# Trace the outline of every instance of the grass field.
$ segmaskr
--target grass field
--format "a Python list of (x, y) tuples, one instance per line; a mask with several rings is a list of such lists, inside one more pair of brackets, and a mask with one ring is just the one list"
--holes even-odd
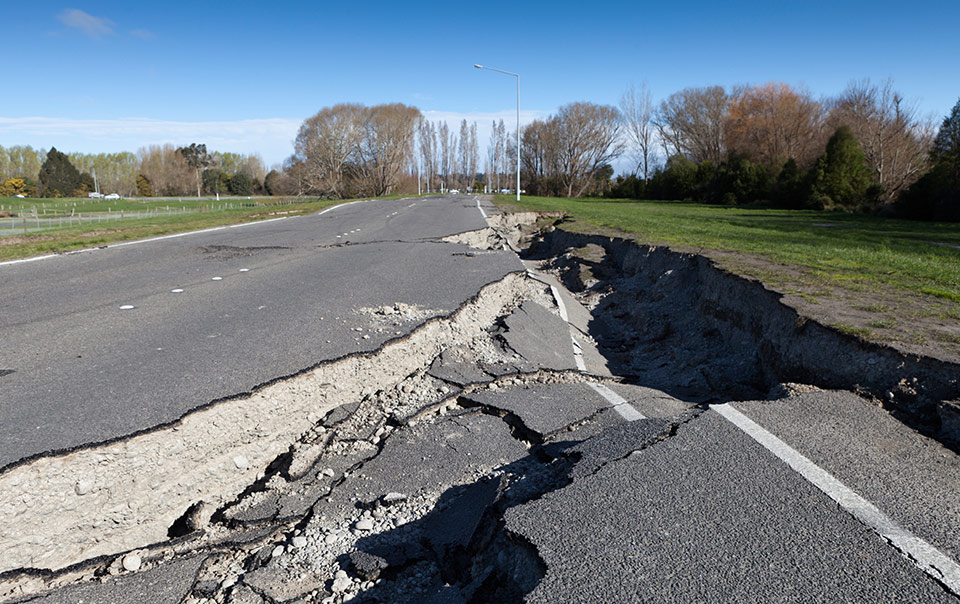
[[(33, 217), (32, 208), (36, 207), (38, 216), (48, 218), (59, 212), (61, 215), (82, 214), (86, 217), (83, 225), (73, 222), (72, 226), (28, 233), (0, 230), (0, 261), (98, 246), (116, 242), (278, 217), (309, 214), (349, 200), (315, 200), (307, 201), (279, 198), (262, 198), (251, 200), (243, 198), (225, 199), (219, 202), (207, 199), (198, 200), (184, 197), (181, 201), (175, 198), (158, 200), (109, 200), (63, 199), (55, 200), (0, 198), (0, 204), (7, 208), (14, 204), (14, 212), (18, 214), (17, 205), (23, 203)], [(185, 208), (185, 212), (166, 215), (164, 210), (168, 208)], [(156, 215), (129, 218), (129, 213), (145, 214), (150, 210), (157, 211)], [(113, 220), (97, 222), (109, 210), (113, 215)], [(122, 220), (116, 220), (118, 211), (126, 212)], [(252, 207), (237, 207), (243, 205), (250, 206), (256, 202), (263, 204)]]
[[(526, 197), (521, 199), (519, 208), (540, 211), (563, 211), (577, 221), (569, 227), (574, 230), (610, 229), (630, 235), (644, 242), (687, 248), (719, 250), (755, 255), (806, 269), (811, 275), (840, 286), (851, 288), (871, 284), (881, 284), (953, 301), (960, 301), (960, 224), (919, 222), (832, 212), (726, 207), (683, 202), (592, 200)], [(515, 198), (500, 195), (496, 202), (508, 208), (517, 206)]]
[(569, 218), (562, 228), (572, 231), (624, 236), (652, 245), (666, 245), (676, 250), (703, 253), (729, 271), (760, 280), (768, 287), (783, 294), (786, 302), (810, 317), (846, 333), (878, 343), (888, 344), (913, 353), (960, 362), (960, 224), (918, 222), (843, 213), (715, 206), (684, 202), (634, 201), (524, 197), (518, 204), (512, 196), (498, 196), (494, 201), (504, 209), (562, 212)]

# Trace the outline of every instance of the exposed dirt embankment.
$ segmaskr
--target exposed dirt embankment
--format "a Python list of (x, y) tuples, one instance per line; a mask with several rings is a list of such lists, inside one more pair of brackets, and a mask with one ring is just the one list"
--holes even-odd
[(677, 252), (624, 239), (571, 233), (557, 228), (526, 248), (525, 256), (557, 271), (571, 290), (577, 292), (594, 313), (590, 331), (600, 344), (613, 372), (693, 400), (733, 400), (765, 393), (778, 384), (795, 382), (827, 388), (852, 390), (874, 397), (902, 421), (956, 449), (960, 446), (960, 383), (960, 366), (954, 363), (906, 353), (887, 346), (870, 343), (805, 317), (783, 302), (781, 295), (764, 287), (761, 282), (734, 275), (703, 256)]

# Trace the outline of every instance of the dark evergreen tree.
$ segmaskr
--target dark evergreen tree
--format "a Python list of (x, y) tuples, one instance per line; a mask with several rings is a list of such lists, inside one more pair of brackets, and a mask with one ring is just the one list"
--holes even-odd
[(72, 164), (67, 156), (52, 147), (39, 171), (39, 184), (41, 197), (58, 197), (72, 194), (81, 187), (81, 176), (79, 172)]
[(770, 176), (766, 168), (760, 164), (751, 162), (746, 156), (739, 154), (733, 154), (718, 167), (709, 185), (709, 194), (706, 198), (713, 202), (731, 205), (755, 202), (767, 199), (770, 188), (769, 184)]
[(143, 174), (139, 174), (136, 179), (137, 195), (143, 197), (153, 197), (155, 194), (154, 190), (149, 180)]
[(794, 158), (790, 158), (783, 165), (772, 187), (771, 198), (772, 202), (782, 207), (797, 209), (802, 207), (805, 199), (810, 195), (807, 189), (806, 175), (799, 167)]
[(897, 203), (897, 211), (906, 217), (930, 220), (960, 221), (960, 101), (958, 101), (949, 115), (945, 118), (935, 139), (930, 156), (932, 166), (929, 172), (922, 177), (900, 196)]
[(235, 195), (240, 196), (249, 196), (253, 194), (253, 180), (243, 172), (239, 172), (230, 178), (230, 192)]
[(866, 162), (862, 148), (848, 127), (842, 125), (831, 137), (827, 144), (825, 152), (817, 161), (810, 174), (811, 191), (816, 204), (827, 209), (837, 207), (849, 210), (866, 210), (876, 204), (881, 193)]
[(95, 180), (91, 174), (85, 172), (80, 174), (80, 183), (79, 190), (84, 194), (96, 191), (96, 184)]
[(279, 195), (279, 180), (281, 177), (280, 173), (275, 170), (271, 170), (265, 177), (264, 182), (264, 189), (267, 195)]
[(939, 166), (949, 180), (945, 183), (955, 197), (960, 193), (960, 100), (958, 100), (951, 112), (944, 120), (934, 141), (931, 156), (934, 165)]

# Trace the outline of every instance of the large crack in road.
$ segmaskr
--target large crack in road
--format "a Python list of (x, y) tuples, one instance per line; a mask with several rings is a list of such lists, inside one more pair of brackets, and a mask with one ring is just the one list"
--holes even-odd
[[(733, 430), (708, 409), (717, 402), (788, 399), (829, 386), (877, 394), (914, 423), (952, 443), (946, 421), (931, 427), (939, 402), (956, 395), (956, 383), (938, 362), (875, 350), (798, 320), (755, 289), (691, 257), (584, 236), (548, 232), (523, 254), (563, 279), (593, 313), (590, 325), (568, 325), (556, 294), (533, 274), (515, 273), (488, 285), (452, 314), (433, 318), (372, 352), (348, 355), (187, 414), (175, 423), (114, 442), (29, 461), (0, 473), (1, 560), (0, 597), (17, 601), (124, 602), (148, 593), (150, 602), (276, 604), (290, 602), (535, 602), (619, 599), (715, 599), (717, 585), (726, 585), (728, 602), (783, 594), (779, 579), (723, 558), (737, 532), (749, 531), (755, 509), (821, 514), (828, 529), (816, 534), (776, 521), (747, 550), (772, 566), (838, 547), (828, 535), (855, 533), (851, 549), (885, 569), (884, 582), (874, 583), (864, 569), (793, 594), (789, 601), (809, 601), (828, 591), (844, 601), (952, 601), (954, 593), (920, 572), (808, 486), (777, 496), (757, 485), (792, 481), (787, 470), (753, 462), (759, 454), (751, 443), (725, 449)], [(497, 217), (488, 229), (445, 238), (481, 250), (523, 245), (537, 216)], [(748, 511), (730, 513), (733, 529), (691, 518), (679, 501), (692, 497), (689, 487), (707, 501), (729, 497)], [(700, 578), (684, 584), (653, 580), (666, 558), (670, 566), (701, 568)], [(577, 369), (574, 350), (593, 344), (606, 364)], [(803, 346), (823, 346), (826, 337), (835, 358), (813, 362)], [(715, 544), (706, 569), (699, 549), (685, 551), (696, 538)], [(803, 562), (809, 576), (830, 577), (830, 563)], [(733, 482), (723, 475), (734, 459), (746, 460)], [(781, 333), (788, 327), (812, 341), (798, 344)], [(595, 387), (599, 382), (616, 389), (616, 401)], [(640, 532), (626, 528), (637, 520), (650, 526)], [(785, 545), (765, 550), (778, 535)], [(788, 552), (792, 538), (805, 543)]]

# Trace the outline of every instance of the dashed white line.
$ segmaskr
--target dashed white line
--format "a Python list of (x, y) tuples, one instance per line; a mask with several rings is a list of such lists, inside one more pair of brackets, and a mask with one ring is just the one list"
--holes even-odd
[(171, 293), (181, 293), (185, 290), (181, 288), (176, 288), (171, 290)]
[(872, 504), (774, 435), (728, 404), (712, 405), (712, 409), (739, 428), (833, 500), (843, 509), (895, 547), (922, 570), (956, 594), (960, 593), (960, 565), (933, 546), (902, 527)]
[(131, 310), (135, 308), (135, 306), (133, 305), (121, 305), (119, 308), (122, 310)]
[(213, 276), (211, 280), (215, 281), (219, 281), (223, 279), (223, 277), (217, 276), (214, 277)]

